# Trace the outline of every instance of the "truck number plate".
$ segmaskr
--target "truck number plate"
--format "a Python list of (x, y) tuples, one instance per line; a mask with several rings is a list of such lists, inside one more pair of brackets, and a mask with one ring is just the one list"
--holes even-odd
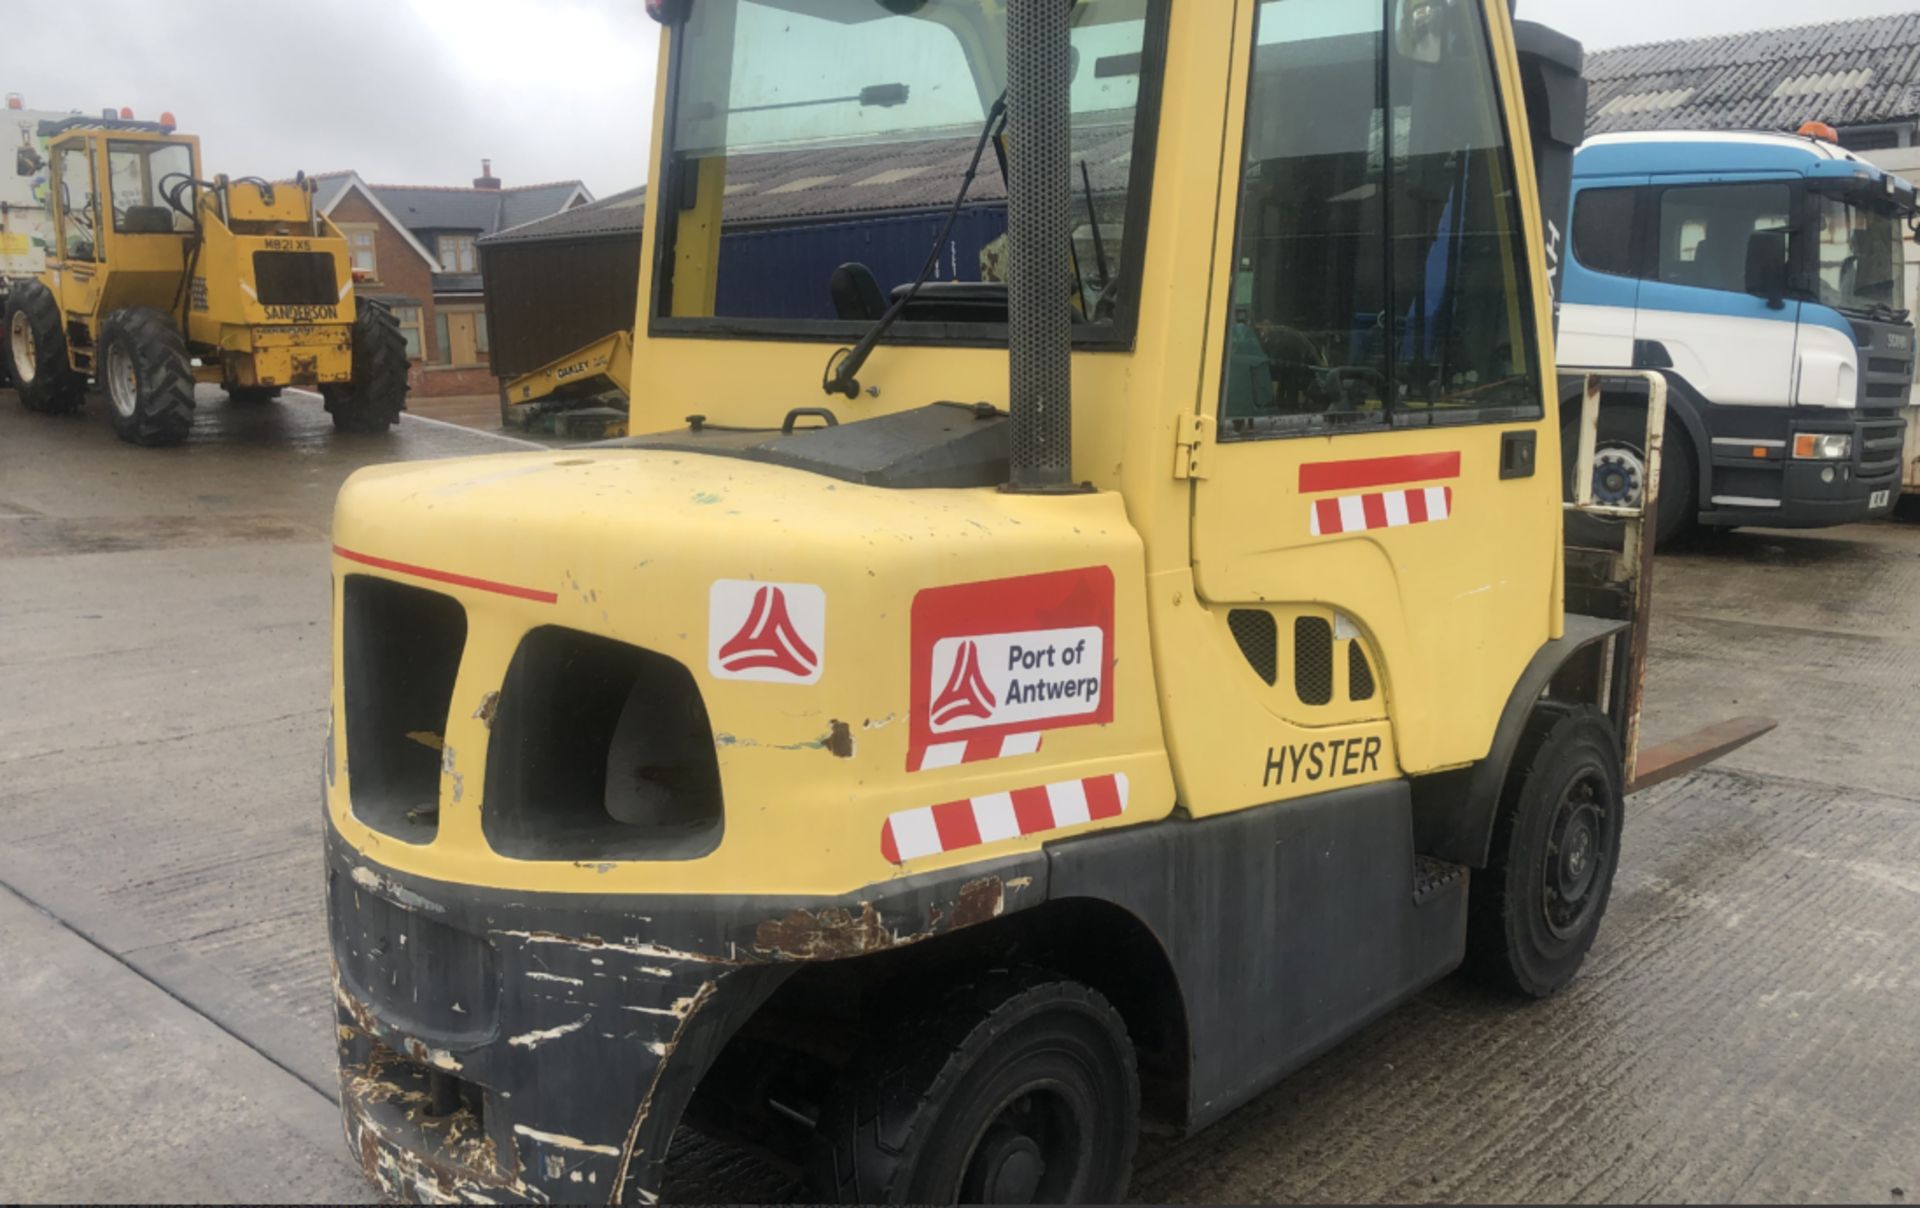
[(1875, 492), (1870, 496), (1870, 509), (1876, 510), (1890, 506), (1892, 501), (1892, 491), (1888, 489)]

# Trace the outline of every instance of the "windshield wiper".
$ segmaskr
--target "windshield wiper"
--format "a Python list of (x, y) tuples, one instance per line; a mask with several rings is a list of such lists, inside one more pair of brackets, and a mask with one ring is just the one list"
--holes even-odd
[(829, 360), (821, 386), (826, 394), (857, 398), (861, 388), (856, 376), (881, 340), (937, 269), (941, 256), (976, 176), (987, 146), (995, 140), (998, 128), (1004, 124), (1006, 111), (1004, 91), (989, 110), (965, 175), (943, 225), (918, 276), (852, 348), (837, 350)]

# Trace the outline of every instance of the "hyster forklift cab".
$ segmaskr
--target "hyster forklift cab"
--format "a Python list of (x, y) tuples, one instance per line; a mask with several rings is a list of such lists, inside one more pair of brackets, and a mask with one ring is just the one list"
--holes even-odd
[[(192, 426), (196, 383), (220, 384), (237, 403), (267, 402), (288, 386), (318, 387), (338, 429), (381, 433), (398, 420), (407, 389), (405, 339), (385, 305), (356, 296), (346, 240), (317, 207), (310, 183), (201, 177), (199, 139), (175, 133), (172, 123), (76, 116), (40, 125), (48, 144), (50, 208), (55, 237), (39, 276), (12, 283), (7, 299), (7, 353), (22, 402), (32, 410), (57, 413), (81, 407), (91, 377), (106, 394), (115, 431), (133, 444), (166, 446), (183, 440)], [(22, 156), (20, 171), (38, 170), (34, 157)]]
[[(1113, 1201), (1124, 1195), (1138, 1128), (1198, 1130), (1459, 965), (1524, 997), (1552, 995), (1574, 976), (1600, 924), (1617, 864), (1644, 645), (1644, 544), (1582, 560), (1579, 594), (1607, 616), (1566, 612), (1551, 311), (1520, 57), (1503, 0), (686, 0), (648, 5), (665, 26), (632, 378), (633, 438), (583, 449), (364, 470), (341, 493), (334, 530), (335, 679), (324, 782), (343, 1112), (351, 1149), (395, 1198), (647, 1201), (672, 1191), (668, 1149), (681, 1125), (761, 1151), (821, 1200)], [(775, 206), (839, 223), (812, 270), (775, 258), (756, 237)], [(884, 271), (862, 210), (897, 217), (903, 196), (935, 199), (912, 266)]]

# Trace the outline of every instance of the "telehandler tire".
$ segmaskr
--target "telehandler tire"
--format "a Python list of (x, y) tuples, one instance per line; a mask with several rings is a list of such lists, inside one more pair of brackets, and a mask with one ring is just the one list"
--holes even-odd
[(281, 397), (282, 387), (243, 386), (228, 386), (225, 390), (228, 397), (233, 403), (252, 406), (271, 402)]
[(1136, 1143), (1140, 1093), (1134, 1053), (1124, 1021), (1103, 996), (1086, 986), (1036, 971), (997, 974), (953, 989), (926, 1013), (911, 1016), (856, 1057), (822, 1108), (806, 1175), (812, 1197), (850, 1203), (1119, 1203), (1127, 1190)]
[(1466, 968), (1476, 981), (1530, 998), (1549, 998), (1572, 981), (1593, 942), (1608, 904), (1619, 857), (1624, 815), (1622, 756), (1611, 720), (1595, 708), (1554, 709), (1548, 706), (1529, 721), (1507, 781), (1495, 827), (1490, 865), (1471, 875)]
[(36, 278), (13, 281), (6, 311), (7, 362), (22, 403), (32, 411), (53, 414), (72, 412), (85, 402), (86, 377), (72, 370), (58, 304), (51, 291)]
[(362, 434), (380, 434), (396, 424), (406, 404), (408, 364), (405, 339), (393, 314), (382, 302), (359, 298), (352, 333), (352, 379), (349, 383), (324, 385), (321, 391), (337, 431)]
[(150, 307), (130, 307), (112, 313), (102, 322), (97, 375), (108, 397), (113, 428), (123, 440), (149, 448), (181, 443), (192, 428), (195, 380), (185, 342), (170, 316)]

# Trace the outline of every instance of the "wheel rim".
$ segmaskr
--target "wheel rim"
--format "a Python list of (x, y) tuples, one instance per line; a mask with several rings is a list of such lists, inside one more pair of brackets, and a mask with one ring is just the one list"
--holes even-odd
[(105, 367), (108, 390), (112, 404), (117, 412), (124, 418), (134, 418), (138, 408), (138, 378), (132, 358), (122, 343), (116, 342), (107, 350)]
[(1543, 914), (1550, 931), (1563, 940), (1579, 933), (1591, 917), (1606, 881), (1604, 873), (1612, 859), (1609, 836), (1610, 808), (1605, 784), (1596, 772), (1578, 776), (1562, 794), (1549, 825), (1544, 864)]
[(22, 384), (30, 383), (34, 378), (37, 369), (36, 346), (31, 326), (25, 311), (16, 311), (12, 317), (10, 325), (11, 357), (16, 378)]
[(991, 1204), (1065, 1203), (1077, 1184), (1086, 1144), (1087, 1126), (1075, 1104), (1054, 1085), (1030, 1085), (1007, 1096), (975, 1144), (962, 1176), (960, 1202)]
[(1644, 457), (1639, 449), (1627, 445), (1609, 444), (1596, 449), (1593, 470), (1595, 503), (1605, 506), (1629, 508), (1640, 507), (1643, 501), (1647, 476)]

